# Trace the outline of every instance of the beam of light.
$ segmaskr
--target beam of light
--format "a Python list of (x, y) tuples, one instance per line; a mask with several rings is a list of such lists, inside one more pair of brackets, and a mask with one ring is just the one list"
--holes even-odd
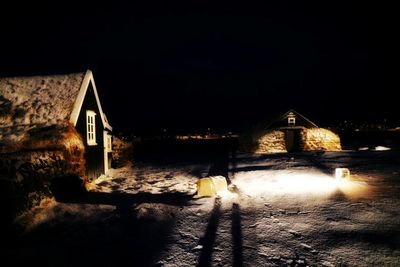
[[(289, 195), (297, 195), (325, 197), (329, 197), (339, 192), (349, 198), (354, 198), (371, 197), (373, 194), (373, 188), (364, 181), (363, 177), (358, 176), (350, 177), (350, 172), (345, 172), (345, 178), (337, 179), (334, 174), (330, 175), (317, 171), (295, 170), (268, 170), (264, 171), (253, 171), (236, 173), (233, 182), (240, 192), (250, 197)], [(237, 199), (237, 194), (226, 190), (217, 194), (224, 199)]]
[(318, 171), (300, 171), (278, 170), (268, 170), (266, 171), (258, 171), (242, 172), (235, 174), (234, 184), (236, 184), (240, 191), (250, 196), (258, 196), (266, 194), (278, 195), (281, 194), (303, 194), (324, 195), (332, 193), (337, 189), (337, 183), (333, 176), (330, 176)]
[(369, 198), (373, 197), (374, 193), (374, 188), (363, 181), (363, 179), (359, 180), (349, 179), (343, 179), (338, 181), (337, 182), (337, 189), (348, 198), (352, 198), (354, 199), (367, 197)]

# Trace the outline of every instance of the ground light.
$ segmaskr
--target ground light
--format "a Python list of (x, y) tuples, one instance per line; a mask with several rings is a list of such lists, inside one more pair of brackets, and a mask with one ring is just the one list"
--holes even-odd
[(336, 168), (332, 175), (327, 174), (318, 170), (269, 170), (240, 172), (236, 173), (232, 179), (233, 183), (227, 187), (225, 177), (220, 176), (204, 178), (199, 180), (197, 196), (220, 197), (225, 199), (236, 198), (239, 194), (251, 197), (289, 195), (298, 195), (328, 197), (339, 192), (349, 197), (358, 197), (366, 195), (370, 192), (369, 187), (362, 179), (351, 180), (350, 171), (348, 168)]
[(208, 177), (199, 179), (197, 183), (197, 197), (206, 197), (219, 196), (224, 193), (228, 191), (228, 185), (225, 177), (221, 176), (214, 176), (212, 177)]
[(350, 178), (350, 170), (347, 168), (336, 168), (335, 171), (335, 177), (337, 181), (343, 181), (341, 180), (345, 179), (349, 180)]
[[(236, 173), (232, 181), (240, 193), (250, 197), (289, 195), (297, 195), (329, 197), (339, 191), (349, 197), (358, 197), (369, 193), (369, 186), (362, 180), (354, 180), (350, 179), (350, 171), (346, 168), (340, 168), (330, 175), (317, 170), (269, 170), (242, 172)], [(234, 193), (224, 190), (220, 196), (228, 198)]]
[(241, 192), (249, 196), (269, 195), (290, 194), (327, 194), (333, 192), (336, 187), (336, 181), (330, 176), (321, 172), (317, 171), (269, 170), (264, 171), (253, 171), (236, 173), (235, 176), (234, 182)]

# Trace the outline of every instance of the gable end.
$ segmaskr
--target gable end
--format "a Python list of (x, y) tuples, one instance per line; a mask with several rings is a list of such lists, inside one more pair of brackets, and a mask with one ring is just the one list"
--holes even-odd
[(83, 103), (88, 89), (90, 84), (92, 84), (92, 86), (100, 113), (101, 120), (104, 128), (108, 129), (112, 132), (112, 128), (106, 120), (102, 108), (98, 95), (92, 72), (88, 69), (87, 71), (81, 85), (81, 87), (76, 100), (73, 107), (73, 110), (70, 117), (70, 122), (75, 126), (76, 126), (82, 106)]

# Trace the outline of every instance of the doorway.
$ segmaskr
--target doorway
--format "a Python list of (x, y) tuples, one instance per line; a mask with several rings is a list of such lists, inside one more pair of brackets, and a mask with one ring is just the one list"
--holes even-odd
[(285, 142), (286, 150), (289, 152), (295, 152), (302, 151), (302, 144), (301, 133), (301, 129), (291, 129), (285, 131)]

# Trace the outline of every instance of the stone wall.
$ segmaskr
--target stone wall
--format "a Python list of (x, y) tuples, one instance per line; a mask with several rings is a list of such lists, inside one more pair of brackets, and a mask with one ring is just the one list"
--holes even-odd
[(51, 191), (52, 182), (58, 177), (69, 175), (74, 175), (82, 177), (82, 185), (84, 182), (84, 177), (82, 174), (82, 169), (84, 172), (84, 162), (80, 156), (72, 155), (66, 151), (57, 150), (55, 151), (28, 151), (5, 154), (0, 154), (0, 192), (2, 201), (2, 205), (7, 204), (2, 209), (11, 218), (28, 209), (40, 203), (42, 199), (53, 195)]
[(51, 188), (55, 179), (69, 176), (80, 177), (82, 185), (86, 182), (85, 171), (84, 146), (80, 137), (74, 129), (67, 129), (59, 135), (57, 142), (50, 142), (51, 138), (39, 138), (27, 140), (18, 150), (14, 149), (7, 149), (9, 152), (4, 149), (0, 156), (0, 207), (2, 214), (7, 214), (8, 219), (14, 218), (15, 216), (39, 203), (45, 197), (54, 195)]
[(283, 131), (275, 130), (273, 130), (266, 133), (257, 139), (257, 143), (258, 145), (256, 148), (255, 153), (272, 153), (283, 152), (287, 152), (285, 144), (285, 135)]
[(132, 143), (124, 140), (115, 136), (113, 136), (112, 145), (112, 167), (115, 168), (121, 167), (132, 160), (132, 152), (133, 150)]
[(341, 151), (341, 145), (339, 136), (331, 131), (323, 128), (311, 128), (309, 129), (304, 129), (302, 132), (303, 150), (306, 151)]
[[(302, 128), (300, 134), (301, 139), (300, 148), (303, 151), (341, 151), (341, 145), (339, 136), (331, 131), (323, 128)], [(285, 134), (284, 130), (278, 130), (278, 129), (252, 135), (254, 145), (246, 145), (245, 152), (264, 153), (272, 153), (287, 152), (285, 138)]]

